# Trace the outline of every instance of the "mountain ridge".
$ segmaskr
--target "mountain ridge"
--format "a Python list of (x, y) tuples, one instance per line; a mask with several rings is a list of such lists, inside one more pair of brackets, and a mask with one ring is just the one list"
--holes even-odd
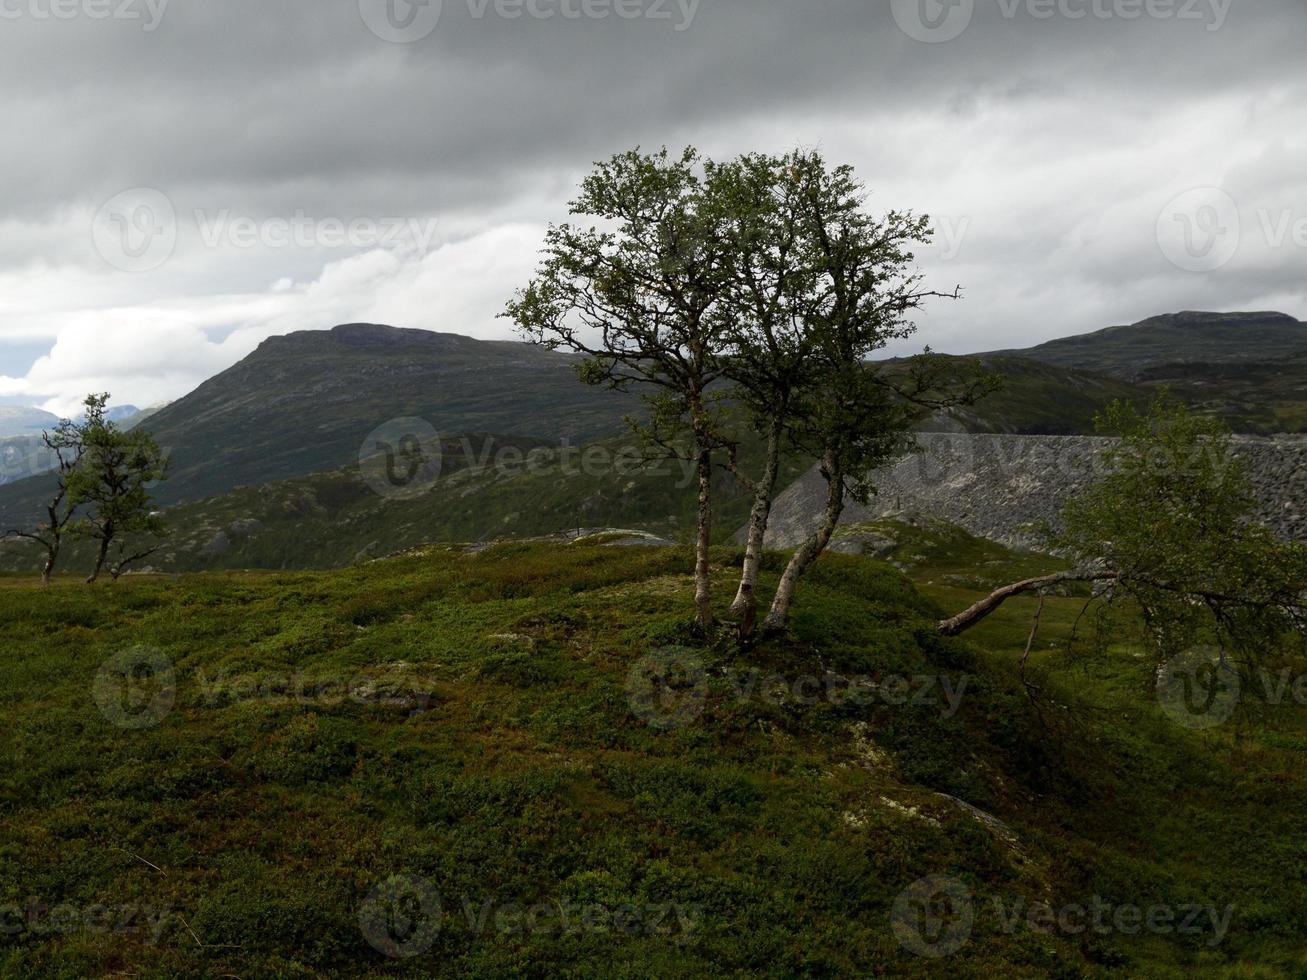
[[(1061, 366), (1094, 371), (1132, 382), (1140, 380), (1141, 372), (1164, 363), (1194, 362), (1229, 363), (1271, 361), (1307, 351), (1307, 324), (1280, 312), (1227, 312), (1184, 311), (1150, 317), (1132, 324), (1112, 326), (1089, 333), (1054, 339), (1028, 348), (989, 352), (983, 356), (1015, 356)], [(1259, 331), (1255, 347), (1248, 343), (1253, 330)]]

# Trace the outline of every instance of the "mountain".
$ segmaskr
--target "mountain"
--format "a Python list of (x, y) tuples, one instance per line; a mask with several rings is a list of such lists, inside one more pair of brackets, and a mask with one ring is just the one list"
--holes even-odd
[(1148, 368), (1140, 376), (1141, 383), (1154, 386), (1164, 385), (1195, 407), (1224, 419), (1235, 431), (1265, 434), (1278, 432), (1307, 433), (1307, 355), (1306, 351), (1272, 361), (1210, 363), (1206, 362), (1171, 363)]
[[(469, 463), (457, 463), (460, 439), (533, 449), (594, 444), (612, 453), (625, 415), (639, 408), (636, 397), (588, 387), (575, 378), (576, 358), (531, 346), (371, 324), (352, 324), (269, 339), (247, 358), (169, 406), (134, 416), (172, 456), (171, 478), (158, 489), (158, 499), (173, 515), (176, 555), (163, 567), (319, 567), (436, 540), (554, 533), (578, 526), (637, 526), (675, 538), (688, 518), (683, 490), (674, 480), (644, 472), (576, 480), (551, 470), (530, 474), (497, 471), (493, 480), (474, 486), (443, 480), (418, 501), (389, 502), (373, 493), (359, 473), (359, 453), (366, 437), (384, 423), (398, 418), (424, 419), (445, 442), (446, 475)], [(1036, 359), (999, 354), (980, 357), (987, 369), (1004, 377), (1004, 387), (976, 406), (939, 415), (922, 427), (929, 431), (1042, 435), (1092, 433), (1094, 415), (1116, 398), (1144, 402), (1152, 396), (1152, 372), (1135, 381)], [(1231, 361), (1175, 363), (1183, 351), (1148, 371), (1191, 374), (1185, 396), (1208, 403), (1245, 431), (1292, 431), (1293, 410), (1281, 413), (1254, 398), (1265, 371)], [(35, 458), (16, 449), (6, 451), (0, 490), (0, 523), (17, 527), (35, 520), (49, 491), (50, 476), (31, 478)], [(1115, 346), (1129, 346), (1127, 334), (1152, 336), (1183, 315), (1107, 332)], [(724, 494), (723, 530), (737, 527), (742, 496), (731, 483)], [(1205, 388), (1201, 371), (1219, 368), (1232, 376), (1213, 389)], [(808, 469), (808, 460), (786, 460), (786, 474), (794, 478)], [(322, 527), (310, 534), (294, 534), (294, 523)], [(1208, 345), (1209, 353), (1228, 358), (1232, 348)], [(1235, 368), (1247, 375), (1238, 391), (1232, 387)]]
[(1093, 418), (1113, 401), (1125, 400), (1143, 403), (1151, 399), (1151, 392), (1145, 387), (1105, 375), (1007, 355), (983, 355), (978, 358), (986, 371), (1001, 378), (1002, 386), (975, 406), (950, 410), (922, 427), (927, 431), (945, 431), (1039, 435), (1082, 435), (1094, 432)]
[(59, 423), (59, 418), (51, 413), (32, 407), (24, 407), (0, 405), (0, 438), (36, 435)]
[[(559, 444), (584, 440), (621, 428), (623, 414), (635, 406), (633, 398), (580, 384), (573, 372), (574, 358), (521, 343), (480, 341), (460, 336), (371, 324), (347, 324), (328, 331), (306, 331), (269, 339), (244, 360), (201, 385), (191, 394), (158, 410), (141, 423), (171, 455), (171, 478), (159, 488), (158, 499), (166, 505), (218, 495), (244, 485), (259, 485), (356, 463), (366, 436), (388, 421), (409, 417), (423, 419), (440, 433), (505, 432)], [(0, 513), (29, 513), (45, 492), (46, 481), (38, 479), (9, 486), (0, 501)]]
[[(382, 424), (400, 418), (424, 419), (442, 438), (489, 433), (561, 447), (592, 441), (623, 430), (623, 417), (639, 408), (637, 397), (585, 386), (574, 376), (575, 357), (521, 343), (482, 341), (462, 336), (371, 324), (347, 324), (328, 331), (307, 331), (269, 339), (247, 358), (176, 402), (136, 418), (171, 455), (171, 477), (157, 492), (165, 507), (216, 497), (238, 490), (355, 466), (365, 438)], [(1113, 398), (1136, 395), (1139, 389), (1117, 380), (1011, 358), (996, 358), (990, 366), (1012, 382), (981, 406), (936, 422), (944, 428), (988, 432), (1074, 433), (1088, 431), (1094, 412)], [(0, 488), (0, 521), (30, 521), (47, 495), (49, 478), (21, 479), (34, 471), (18, 458), (8, 472), (11, 485)]]
[(1285, 314), (1271, 312), (1237, 313), (1188, 312), (1153, 317), (1128, 326), (1117, 326), (1084, 335), (1058, 339), (1028, 349), (997, 352), (1055, 365), (1101, 373), (1130, 381), (1140, 381), (1149, 370), (1165, 364), (1193, 363), (1222, 364), (1257, 362), (1269, 363), (1307, 351), (1307, 325)]
[(619, 429), (623, 413), (635, 407), (631, 398), (581, 384), (573, 374), (574, 357), (519, 343), (478, 341), (467, 337), (371, 324), (348, 324), (326, 331), (307, 331), (268, 339), (250, 356), (149, 418), (144, 425), (172, 457), (172, 473), (159, 498), (166, 503), (203, 498), (243, 485), (254, 485), (334, 468), (356, 461), (365, 438), (381, 425), (397, 418), (421, 418), (439, 433), (500, 432), (558, 443), (579, 441)]
[(105, 413), (107, 419), (120, 425), (130, 426), (141, 414), (141, 410), (133, 405), (109, 406)]

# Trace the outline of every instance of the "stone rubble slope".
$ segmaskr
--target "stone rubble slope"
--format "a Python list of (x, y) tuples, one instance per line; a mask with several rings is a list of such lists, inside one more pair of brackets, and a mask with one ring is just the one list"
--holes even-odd
[[(1038, 526), (1055, 522), (1064, 502), (1093, 482), (1104, 470), (1102, 455), (1112, 440), (1095, 437), (931, 433), (920, 436), (921, 450), (880, 471), (872, 478), (879, 491), (867, 507), (848, 500), (841, 524), (860, 523), (902, 515), (924, 515), (953, 523), (974, 534), (1019, 549), (1039, 544)], [(1236, 437), (1236, 453), (1247, 468), (1258, 498), (1258, 518), (1287, 539), (1307, 540), (1307, 437), (1263, 437)], [(795, 548), (815, 530), (825, 501), (825, 483), (815, 467), (777, 497), (766, 546), (775, 549)], [(745, 540), (742, 528), (736, 541)]]

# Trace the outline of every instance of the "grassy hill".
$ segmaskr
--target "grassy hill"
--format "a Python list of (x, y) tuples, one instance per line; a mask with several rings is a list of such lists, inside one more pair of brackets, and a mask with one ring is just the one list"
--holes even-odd
[[(335, 568), (434, 542), (479, 542), (548, 535), (596, 527), (630, 527), (679, 540), (694, 524), (697, 499), (691, 487), (694, 475), (673, 459), (637, 466), (638, 447), (629, 439), (613, 438), (565, 450), (542, 441), (480, 434), (443, 439), (440, 475), (420, 493), (408, 498), (383, 497), (369, 484), (358, 465), (258, 487), (241, 488), (213, 498), (178, 505), (165, 512), (172, 535), (147, 565), (164, 572), (233, 569)], [(747, 518), (751, 500), (738, 482), (720, 472), (716, 500), (716, 536), (725, 542)], [(39, 568), (39, 549), (13, 540), (0, 547), (0, 568), (21, 570)], [(87, 569), (92, 561), (91, 543), (72, 541), (62, 562), (66, 569)], [(794, 481), (810, 463), (793, 455), (782, 464), (781, 485)], [(753, 446), (746, 445), (745, 459), (752, 457)]]
[(1270, 362), (1307, 351), (1307, 325), (1281, 313), (1212, 313), (1192, 311), (1153, 317), (1132, 325), (1117, 326), (1096, 332), (1055, 340), (1027, 349), (1003, 353), (1046, 363), (1101, 373), (1131, 381), (1138, 380), (1143, 372), (1158, 365), (1186, 362), (1221, 363), (1250, 362)]
[[(744, 658), (691, 640), (684, 624), (691, 594), (687, 550), (516, 544), (474, 554), (452, 546), (332, 573), (236, 574), (125, 582), (95, 591), (61, 584), (43, 595), (22, 582), (0, 581), (8, 665), (0, 681), (7, 723), (0, 770), (0, 908), (6, 909), (0, 976), (579, 976), (862, 975), (1248, 977), (1299, 975), (1307, 966), (1307, 884), (1294, 870), (1307, 860), (1302, 707), (1245, 705), (1227, 726), (1199, 733), (1168, 721), (1150, 692), (1151, 671), (1124, 642), (1097, 658), (1067, 656), (1064, 646), (1083, 599), (1050, 598), (1029, 678), (1043, 694), (1033, 703), (1016, 670), (1032, 609), (1017, 602), (964, 643), (934, 638), (929, 622), (991, 581), (1047, 565), (937, 528), (890, 528), (900, 566), (834, 554), (821, 561), (797, 607), (792, 635)], [(939, 923), (906, 914), (930, 877), (955, 892)], [(650, 677), (670, 661), (682, 683), (651, 699)], [(716, 555), (718, 593), (728, 590), (733, 551)], [(1101, 932), (1066, 911), (1107, 908)]]
[(1259, 433), (1307, 433), (1307, 351), (1273, 361), (1261, 362), (1164, 364), (1148, 369), (1141, 377), (1141, 382), (1153, 385), (1165, 385), (1192, 405), (1223, 418), (1236, 431)]
[[(438, 433), (505, 432), (552, 441), (580, 441), (613, 432), (635, 405), (634, 399), (578, 383), (572, 368), (574, 359), (525, 344), (477, 341), (467, 337), (367, 324), (351, 324), (328, 331), (307, 331), (268, 339), (253, 354), (141, 423), (171, 455), (171, 477), (158, 494), (165, 504), (205, 498), (246, 485), (252, 486), (341, 467), (357, 460), (367, 435), (390, 420), (412, 417), (424, 420)], [(34, 513), (46, 491), (46, 481), (35, 478), (0, 489), (0, 523)]]
[(974, 407), (950, 411), (949, 417), (958, 431), (1039, 435), (1073, 435), (1094, 433), (1094, 417), (1115, 400), (1123, 400), (1142, 405), (1147, 403), (1152, 393), (1145, 387), (1105, 375), (1079, 369), (1047, 364), (1022, 357), (996, 355), (979, 358), (986, 370), (1002, 378), (1002, 387)]

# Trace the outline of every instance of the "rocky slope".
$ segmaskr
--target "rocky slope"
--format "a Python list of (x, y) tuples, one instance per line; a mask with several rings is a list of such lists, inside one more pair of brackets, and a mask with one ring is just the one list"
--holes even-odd
[[(922, 451), (882, 471), (875, 479), (880, 491), (868, 508), (849, 500), (841, 523), (852, 524), (898, 515), (923, 515), (948, 521), (982, 537), (1019, 548), (1038, 543), (1038, 524), (1055, 521), (1063, 502), (1093, 481), (1102, 472), (1102, 451), (1109, 440), (1092, 437), (985, 435), (934, 433), (921, 436)], [(1307, 439), (1296, 437), (1261, 438), (1241, 437), (1236, 444), (1259, 496), (1259, 518), (1287, 537), (1307, 540)], [(796, 547), (815, 529), (825, 499), (825, 483), (814, 468), (778, 497), (767, 544), (776, 549)]]

